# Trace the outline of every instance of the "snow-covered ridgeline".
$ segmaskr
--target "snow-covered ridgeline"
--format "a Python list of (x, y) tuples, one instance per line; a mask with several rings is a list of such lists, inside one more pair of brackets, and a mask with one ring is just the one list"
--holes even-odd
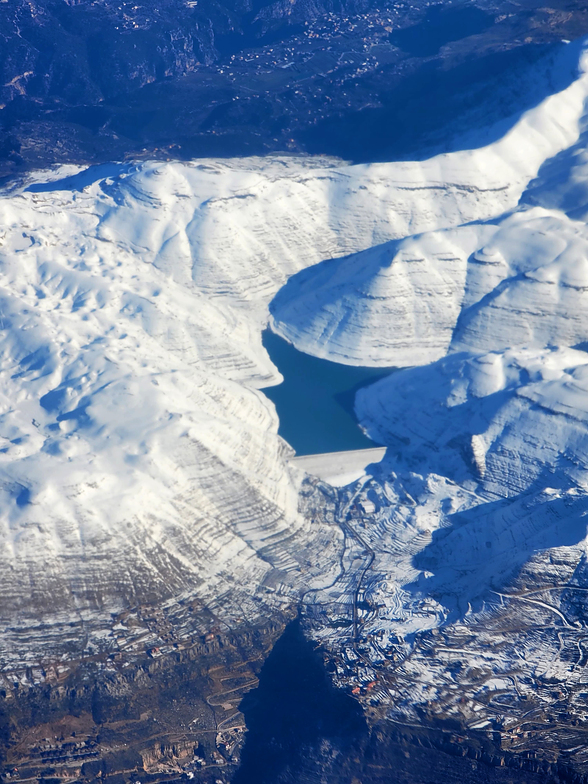
[[(17, 632), (36, 617), (65, 624), (70, 613), (89, 622), (129, 604), (196, 592), (230, 621), (240, 616), (259, 585), (275, 588), (273, 601), (332, 582), (339, 568), (340, 530), (306, 522), (297, 512), (296, 481), (287, 465), (288, 450), (278, 437), (276, 412), (257, 388), (279, 379), (260, 343), (269, 303), (289, 276), (326, 258), (362, 251), (376, 258), (382, 249), (364, 250), (415, 231), (436, 233), (398, 243), (410, 271), (419, 267), (408, 259), (423, 246), (447, 271), (428, 263), (419, 284), (426, 287), (427, 278), (443, 279), (442, 297), (452, 314), (437, 316), (432, 301), (428, 309), (445, 351), (451, 332), (440, 324), (456, 319), (464, 289), (487, 290), (499, 269), (493, 250), (482, 255), (483, 280), (468, 283), (471, 251), (503, 229), (492, 225), (451, 229), (465, 221), (493, 219), (514, 206), (544, 160), (576, 142), (588, 77), (581, 77), (519, 120), (505, 138), (487, 148), (445, 155), (423, 162), (349, 166), (329, 160), (274, 158), (222, 162), (152, 163), (120, 167), (119, 172), (76, 190), (13, 187), (0, 198), (0, 498), (0, 591), (4, 624)], [(370, 326), (381, 340), (389, 340), (386, 324), (375, 319)], [(427, 343), (433, 331), (420, 319), (414, 320)], [(349, 324), (362, 307), (356, 297), (349, 305)], [(77, 173), (70, 167), (46, 175), (49, 180)], [(536, 220), (555, 219), (538, 207)], [(341, 280), (356, 285), (350, 269)], [(17, 645), (6, 631), (3, 646)], [(441, 349), (427, 345), (428, 360)], [(367, 299), (379, 302), (377, 286)], [(421, 344), (409, 335), (416, 352)]]
[[(476, 201), (476, 208), (457, 217), (450, 208), (446, 221), (438, 221), (435, 231), (416, 234), (338, 259), (331, 259), (293, 276), (271, 304), (273, 328), (303, 351), (352, 365), (407, 366), (435, 361), (453, 347), (482, 347), (553, 343), (551, 310), (557, 311), (559, 342), (572, 346), (584, 332), (581, 313), (585, 271), (581, 260), (587, 235), (585, 227), (569, 220), (557, 210), (538, 210), (495, 220), (517, 206), (519, 200), (554, 207), (557, 197), (550, 195), (555, 180), (560, 204), (566, 199), (577, 208), (582, 187), (582, 169), (577, 158), (564, 151), (580, 150), (579, 134), (586, 120), (585, 105), (588, 89), (585, 54), (579, 56), (580, 76), (570, 87), (525, 114), (506, 136), (485, 148), (446, 155), (426, 162), (433, 189), (435, 164), (446, 178), (446, 192), (436, 195), (438, 208), (447, 204), (446, 195), (464, 171), (473, 173), (477, 190), (485, 195)], [(534, 181), (527, 198), (527, 184), (550, 159), (551, 175)], [(533, 286), (532, 280), (557, 283), (550, 293)], [(521, 308), (526, 311), (526, 319), (513, 316)], [(569, 312), (567, 328), (562, 325)], [(570, 286), (576, 293), (562, 289)]]
[[(503, 348), (519, 345), (574, 345), (587, 339), (588, 325), (585, 315), (588, 284), (588, 230), (583, 222), (570, 220), (563, 212), (535, 207), (523, 209), (497, 221), (430, 233), (387, 244), (344, 259), (323, 264), (290, 281), (275, 300), (274, 318), (288, 317), (294, 323), (307, 325), (295, 342), (304, 348), (320, 330), (314, 351), (326, 351), (331, 358), (355, 364), (410, 366), (436, 360), (450, 350)], [(292, 337), (291, 331), (284, 330), (280, 320), (278, 329)]]

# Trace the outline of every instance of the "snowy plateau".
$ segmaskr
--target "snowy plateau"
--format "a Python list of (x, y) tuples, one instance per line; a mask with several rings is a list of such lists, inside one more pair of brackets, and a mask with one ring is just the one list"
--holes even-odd
[[(1, 655), (5, 688), (42, 681), (45, 663), (156, 644), (153, 631), (138, 626), (133, 635), (112, 619), (123, 610), (146, 604), (170, 608), (192, 601), (229, 627), (302, 603), (305, 629), (333, 658), (335, 683), (355, 693), (371, 717), (406, 723), (453, 717), (473, 731), (501, 733), (503, 750), (527, 748), (549, 762), (563, 753), (575, 769), (588, 769), (584, 723), (588, 718), (588, 553), (588, 58), (582, 42), (562, 46), (537, 78), (548, 80), (557, 69), (573, 69), (571, 84), (494, 133), (496, 140), (421, 161), (350, 165), (331, 159), (292, 157), (111, 165), (106, 172), (63, 166), (5, 186), (0, 198), (0, 529)], [(385, 458), (358, 481), (340, 489), (306, 476), (289, 462), (294, 451), (279, 437), (276, 411), (261, 390), (281, 380), (260, 342), (266, 324), (304, 352), (348, 364), (403, 368), (357, 393), (356, 417), (374, 441), (387, 447)]]

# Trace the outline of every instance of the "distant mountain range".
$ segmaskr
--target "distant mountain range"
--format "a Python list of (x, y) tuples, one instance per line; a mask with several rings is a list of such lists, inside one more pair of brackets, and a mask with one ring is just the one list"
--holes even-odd
[(142, 3), (101, 0), (5, 0), (0, 6), (0, 177), (56, 163), (105, 161), (133, 157), (183, 158), (253, 154), (280, 151), (332, 154), (356, 160), (410, 157), (433, 148), (449, 147), (465, 113), (477, 108), (485, 115), (476, 122), (485, 126), (491, 113), (502, 117), (535, 101), (534, 95), (502, 92), (498, 104), (488, 100), (506, 70), (524, 69), (560, 38), (574, 38), (588, 30), (588, 15), (582, 2), (558, 2), (546, 9), (529, 0), (515, 6), (502, 0), (432, 7), (422, 2), (383, 5), (372, 0), (300, 0), (272, 3), (207, 0), (146, 0)]

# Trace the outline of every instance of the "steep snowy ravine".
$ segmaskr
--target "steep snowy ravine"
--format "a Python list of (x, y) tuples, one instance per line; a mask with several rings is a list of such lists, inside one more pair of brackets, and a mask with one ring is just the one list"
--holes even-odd
[[(542, 198), (541, 179), (548, 160), (575, 184), (582, 181), (582, 160), (565, 154), (580, 144), (588, 85), (586, 57), (575, 43), (580, 70), (572, 85), (521, 117), (505, 137), (491, 145), (418, 162), (353, 166), (326, 159), (282, 158), (133, 164), (74, 191), (58, 181), (80, 171), (70, 166), (6, 187), (0, 199), (0, 312), (1, 618), (0, 651), (6, 670), (44, 658), (96, 652), (113, 646), (112, 614), (128, 606), (196, 596), (229, 625), (307, 597), (313, 633), (336, 653), (368, 634), (380, 640), (372, 655), (376, 669), (390, 655), (408, 669), (402, 686), (382, 685), (379, 705), (414, 716), (415, 706), (436, 700), (449, 712), (458, 707), (435, 691), (451, 677), (442, 665), (432, 686), (418, 660), (419, 633), (448, 628), (469, 613), (479, 625), (498, 617), (487, 596), (503, 594), (524, 568), (552, 578), (541, 566), (555, 548), (562, 579), (571, 584), (583, 550), (585, 415), (582, 410), (585, 353), (569, 347), (584, 343), (585, 223)], [(273, 313), (274, 328), (306, 351), (353, 364), (400, 365), (434, 364), (397, 374), (361, 392), (357, 413), (391, 448), (378, 473), (341, 492), (328, 515), (310, 500), (299, 509), (301, 476), (288, 466), (289, 447), (277, 436), (277, 414), (260, 389), (280, 380), (260, 342), (270, 303), (280, 290)], [(355, 680), (373, 683), (375, 672), (368, 666)], [(486, 710), (470, 708), (477, 721), (489, 721)], [(518, 208), (522, 196), (535, 206)]]

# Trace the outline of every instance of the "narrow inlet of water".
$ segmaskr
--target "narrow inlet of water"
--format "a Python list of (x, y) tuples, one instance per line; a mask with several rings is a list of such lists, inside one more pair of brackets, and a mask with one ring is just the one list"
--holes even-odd
[(353, 367), (317, 358), (299, 351), (294, 346), (267, 329), (262, 336), (263, 343), (272, 361), (284, 378), (283, 384), (261, 390), (275, 405), (280, 420), (279, 433), (295, 450), (297, 455), (305, 455), (373, 447), (377, 445), (362, 432), (354, 415), (354, 401), (357, 390), (388, 375), (394, 369)]

